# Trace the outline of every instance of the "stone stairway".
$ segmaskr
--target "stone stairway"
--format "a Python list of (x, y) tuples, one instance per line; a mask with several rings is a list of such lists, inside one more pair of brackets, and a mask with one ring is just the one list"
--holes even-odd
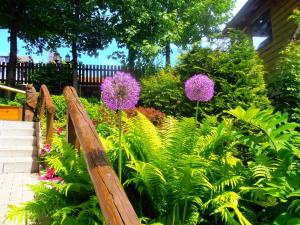
[(37, 158), (38, 152), (36, 132), (36, 122), (10, 121), (0, 121), (0, 173), (33, 173), (38, 172), (38, 167)]

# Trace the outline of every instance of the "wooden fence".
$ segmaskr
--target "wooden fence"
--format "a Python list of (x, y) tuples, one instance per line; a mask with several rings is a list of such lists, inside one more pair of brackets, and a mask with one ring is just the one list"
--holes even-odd
[[(53, 64), (35, 63), (37, 64), (31, 63), (18, 63), (16, 66), (16, 75), (15, 80), (17, 84), (21, 84), (30, 83), (32, 80), (32, 75), (36, 73), (43, 72), (43, 73), (47, 72), (51, 68), (55, 72), (59, 80), (61, 74), (67, 75), (67, 80), (68, 78), (70, 85), (72, 82), (72, 64)], [(101, 84), (106, 77), (110, 77), (116, 72), (122, 70), (123, 68), (122, 66), (102, 65), (89, 65), (79, 64), (77, 69), (78, 75), (78, 80), (79, 84), (86, 85), (97, 85)], [(6, 83), (7, 63), (0, 63), (0, 82)], [(66, 77), (63, 78), (66, 79)]]

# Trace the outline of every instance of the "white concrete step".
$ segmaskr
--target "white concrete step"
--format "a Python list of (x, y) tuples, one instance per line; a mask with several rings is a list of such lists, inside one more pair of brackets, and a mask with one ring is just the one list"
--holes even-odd
[(0, 120), (0, 129), (5, 128), (3, 129), (8, 128), (13, 128), (18, 129), (35, 128), (35, 122), (18, 121), (8, 121)]
[(35, 132), (36, 122), (10, 121), (0, 121), (0, 173), (33, 173), (38, 171), (38, 166), (37, 159), (38, 153), (37, 144), (37, 140)]
[(38, 166), (37, 159), (34, 157), (1, 157), (0, 160), (0, 173), (33, 173), (38, 171)]
[(38, 150), (36, 146), (32, 147), (20, 146), (19, 147), (9, 148), (0, 148), (0, 158), (3, 157), (36, 157), (38, 154)]
[(26, 148), (29, 147), (35, 147), (37, 142), (35, 136), (0, 136), (0, 148), (5, 149), (5, 148), (9, 148), (11, 149), (16, 147), (17, 148), (22, 147), (22, 146)]
[(0, 136), (33, 136), (37, 135), (35, 133), (35, 129), (33, 128), (0, 128)]

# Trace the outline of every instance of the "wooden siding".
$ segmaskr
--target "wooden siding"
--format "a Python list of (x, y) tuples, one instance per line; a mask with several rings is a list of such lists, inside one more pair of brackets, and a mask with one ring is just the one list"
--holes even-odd
[(284, 48), (286, 46), (293, 35), (296, 29), (296, 24), (292, 21), (288, 20), (288, 18), (292, 13), (295, 8), (300, 7), (300, 0), (287, 0), (285, 1), (274, 1), (270, 6), (271, 14), (271, 18), (273, 38), (269, 44), (263, 48), (259, 50), (260, 55), (263, 60), (265, 64), (266, 70), (270, 72), (275, 68), (276, 62), (279, 58), (279, 54)]
[(292, 14), (293, 10), (299, 7), (300, 9), (300, 0), (249, 0), (246, 4), (241, 10), (227, 25), (224, 32), (229, 28), (233, 27), (241, 30), (250, 35), (251, 35), (251, 28), (253, 23), (261, 16), (270, 9), (272, 29), (272, 39), (267, 45), (260, 49), (258, 51), (265, 64), (265, 67), (268, 72), (272, 72), (276, 65), (280, 53), (286, 46), (292, 37), (298, 26), (292, 21), (288, 20), (289, 16)]

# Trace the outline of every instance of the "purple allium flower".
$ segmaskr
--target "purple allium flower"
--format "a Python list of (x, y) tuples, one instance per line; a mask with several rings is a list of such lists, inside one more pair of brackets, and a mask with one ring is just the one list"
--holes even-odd
[(102, 99), (110, 109), (114, 110), (121, 109), (121, 110), (126, 109), (130, 109), (134, 107), (137, 103), (139, 99), (140, 90), (140, 86), (137, 80), (132, 77), (130, 73), (118, 71), (113, 77), (106, 78), (101, 86), (101, 91), (102, 91), (101, 95)]
[(214, 81), (210, 79), (207, 75), (199, 74), (191, 77), (191, 78), (187, 80), (185, 84), (185, 88), (186, 96), (192, 101), (198, 101), (205, 102), (209, 101), (213, 98), (214, 94)]

